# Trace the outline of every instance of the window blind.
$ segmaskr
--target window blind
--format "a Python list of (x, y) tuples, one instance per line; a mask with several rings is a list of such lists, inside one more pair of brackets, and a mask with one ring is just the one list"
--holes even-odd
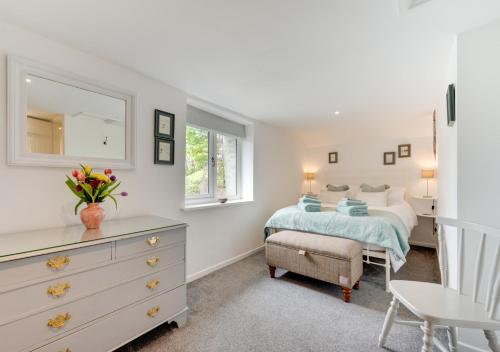
[(216, 131), (225, 134), (227, 134), (243, 138), (246, 136), (245, 126), (244, 125), (221, 117), (217, 115), (211, 113), (189, 105), (187, 107), (187, 123), (200, 127)]

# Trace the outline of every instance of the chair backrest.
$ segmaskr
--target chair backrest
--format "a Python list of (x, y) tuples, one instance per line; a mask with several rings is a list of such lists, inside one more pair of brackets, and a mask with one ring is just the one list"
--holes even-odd
[[(460, 294), (465, 295), (469, 295), (474, 303), (482, 303), (489, 316), (490, 319), (498, 320), (497, 311), (499, 307), (500, 275), (500, 229), (498, 229), (473, 223), (446, 218), (437, 218), (439, 246), (438, 251), (442, 283), (446, 288), (449, 284), (449, 261), (447, 255), (449, 249), (446, 240), (450, 236), (445, 236), (445, 230), (450, 232), (450, 227), (456, 229), (457, 241), (457, 289)], [(464, 265), (466, 262), (465, 245), (468, 240), (469, 247), (474, 247), (478, 244), (476, 249), (466, 261), (472, 261), (471, 265)], [(464, 283), (472, 283), (472, 291), (467, 294), (464, 291)], [(480, 289), (485, 293), (484, 302), (479, 302), (479, 296)], [(467, 254), (471, 254), (469, 250)]]

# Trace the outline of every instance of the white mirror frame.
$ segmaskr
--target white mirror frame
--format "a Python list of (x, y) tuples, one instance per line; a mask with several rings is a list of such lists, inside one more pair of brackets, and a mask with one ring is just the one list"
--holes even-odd
[[(81, 163), (87, 163), (96, 168), (129, 169), (135, 169), (135, 144), (136, 94), (103, 84), (27, 59), (16, 56), (10, 55), (7, 58), (7, 159), (9, 165), (26, 166), (61, 167), (76, 167)], [(27, 125), (27, 90), (25, 81), (28, 75), (33, 75), (108, 96), (124, 100), (126, 104), (125, 128), (125, 160), (45, 154), (31, 153), (27, 151), (26, 135)]]

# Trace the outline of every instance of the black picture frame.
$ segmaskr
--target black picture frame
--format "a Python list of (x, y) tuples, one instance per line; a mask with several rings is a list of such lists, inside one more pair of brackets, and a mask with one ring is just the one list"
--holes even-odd
[[(155, 137), (169, 139), (174, 139), (175, 123), (175, 114), (156, 109), (155, 110), (155, 126), (154, 131)], [(162, 126), (165, 118), (169, 120), (168, 125), (168, 133), (162, 132)]]
[(330, 164), (334, 164), (338, 163), (338, 152), (330, 152), (328, 155), (328, 160)]
[(410, 158), (411, 156), (411, 144), (400, 144), (402, 145), (398, 145), (398, 157), (401, 158)]
[(447, 102), (447, 124), (450, 128), (451, 127), (453, 126), (456, 120), (456, 116), (455, 93), (455, 85), (453, 84), (449, 84), (446, 96)]
[(385, 165), (395, 165), (396, 163), (396, 152), (384, 152), (383, 157), (384, 166)]
[[(154, 162), (155, 164), (166, 165), (174, 165), (175, 145), (175, 141), (171, 139), (156, 137), (155, 138), (155, 147)], [(169, 159), (165, 160), (166, 159), (161, 159), (161, 154), (162, 154), (160, 149), (162, 145), (162, 143), (165, 143), (169, 145), (170, 151), (169, 155)]]

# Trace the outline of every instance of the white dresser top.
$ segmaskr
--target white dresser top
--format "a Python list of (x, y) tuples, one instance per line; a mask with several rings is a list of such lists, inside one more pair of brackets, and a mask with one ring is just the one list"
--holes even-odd
[(86, 230), (83, 225), (78, 225), (23, 232), (0, 234), (0, 262), (23, 258), (77, 248), (139, 236), (164, 230), (178, 228), (188, 226), (185, 223), (178, 221), (155, 216), (142, 216), (133, 218), (117, 219), (103, 222), (100, 229), (96, 230)]

